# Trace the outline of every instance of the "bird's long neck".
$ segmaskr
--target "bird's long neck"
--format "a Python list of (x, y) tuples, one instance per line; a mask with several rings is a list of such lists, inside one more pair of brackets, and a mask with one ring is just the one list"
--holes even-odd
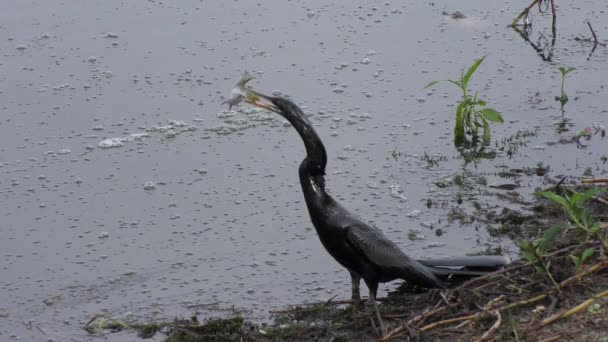
[(307, 156), (301, 163), (299, 169), (300, 182), (303, 190), (307, 205), (310, 211), (317, 209), (322, 209), (315, 207), (322, 205), (328, 196), (325, 190), (325, 170), (327, 162), (327, 154), (324, 146), (310, 122), (301, 110), (291, 102), (284, 100), (285, 102), (281, 103), (283, 108), (289, 110), (283, 110), (281, 114), (292, 124), (302, 139), (306, 148)]

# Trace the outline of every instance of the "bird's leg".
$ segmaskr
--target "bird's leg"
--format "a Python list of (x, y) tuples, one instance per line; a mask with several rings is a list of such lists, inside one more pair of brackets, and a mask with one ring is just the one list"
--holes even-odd
[(368, 286), (369, 292), (369, 303), (375, 302), (375, 298), (377, 297), (378, 283), (376, 282), (367, 282), (366, 280), (366, 285)]
[(351, 277), (352, 289), (352, 296), (351, 298), (353, 302), (357, 302), (361, 301), (360, 290), (360, 282), (361, 278), (358, 274), (351, 272), (350, 273)]
[(371, 305), (372, 306), (376, 316), (380, 330), (380, 337), (383, 337), (387, 333), (384, 323), (382, 319), (375, 299), (376, 299), (378, 287), (378, 281), (374, 279), (364, 279), (365, 282), (369, 290), (369, 297), (367, 305)]
[(380, 337), (384, 337), (384, 335), (388, 332), (385, 328), (385, 326), (378, 309), (377, 303), (375, 299), (376, 296), (370, 291), (369, 299), (372, 304), (373, 308), (374, 309), (380, 330)]

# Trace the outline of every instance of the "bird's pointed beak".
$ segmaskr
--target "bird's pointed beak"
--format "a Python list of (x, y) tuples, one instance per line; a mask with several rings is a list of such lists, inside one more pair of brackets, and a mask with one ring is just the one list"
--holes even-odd
[(250, 89), (248, 89), (248, 93), (244, 101), (253, 105), (276, 113), (280, 113), (280, 111), (272, 102), (272, 98), (268, 96)]

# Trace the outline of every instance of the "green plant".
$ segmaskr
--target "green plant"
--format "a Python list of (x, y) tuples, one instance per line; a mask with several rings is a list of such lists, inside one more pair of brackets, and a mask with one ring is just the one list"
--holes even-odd
[(520, 249), (521, 256), (531, 263), (533, 263), (535, 268), (538, 273), (544, 272), (549, 278), (556, 288), (559, 288), (549, 269), (550, 265), (550, 260), (545, 253), (547, 249), (561, 229), (562, 225), (555, 225), (547, 230), (543, 235), (543, 237), (532, 240), (527, 240), (521, 241), (517, 244)]
[(576, 227), (586, 233), (589, 237), (596, 238), (601, 241), (604, 247), (608, 247), (608, 242), (603, 234), (601, 223), (593, 221), (588, 210), (583, 206), (586, 201), (594, 197), (605, 190), (598, 188), (592, 188), (582, 192), (573, 192), (571, 196), (565, 195), (561, 196), (549, 191), (536, 193), (536, 195), (546, 198), (560, 205), (562, 208), (569, 216), (570, 221), (575, 224)]
[(561, 95), (555, 97), (555, 100), (560, 102), (562, 114), (564, 113), (564, 107), (565, 105), (568, 101), (569, 100), (567, 95), (564, 89), (566, 75), (572, 71), (576, 69), (572, 67), (568, 68), (560, 67), (559, 70), (561, 74), (562, 78), (561, 87)]
[[(505, 122), (499, 112), (486, 106), (486, 102), (478, 98), (477, 91), (472, 97), (467, 91), (469, 81), (473, 74), (486, 57), (484, 56), (473, 63), (466, 71), (462, 70), (459, 80), (445, 80), (457, 86), (462, 92), (462, 99), (457, 107), (454, 131), (454, 142), (456, 146), (461, 146), (466, 140), (466, 133), (470, 134), (474, 141), (478, 138), (478, 133), (480, 129), (484, 129), (482, 137), (484, 144), (488, 144), (490, 140), (490, 133), (489, 122)], [(426, 89), (442, 81), (433, 81), (425, 87)]]
[(569, 255), (569, 256), (579, 270), (580, 271), (585, 264), (586, 261), (594, 254), (595, 250), (596, 249), (592, 247), (585, 250), (584, 250), (580, 257), (578, 257), (574, 255)]

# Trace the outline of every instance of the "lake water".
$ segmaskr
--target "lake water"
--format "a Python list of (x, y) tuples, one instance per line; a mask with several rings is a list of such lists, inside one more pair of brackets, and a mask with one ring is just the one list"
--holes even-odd
[[(452, 3), (371, 1), (151, 1), (20, 1), (3, 1), (0, 20), (0, 341), (91, 341), (81, 326), (98, 313), (125, 320), (156, 320), (198, 314), (201, 319), (235, 309), (256, 320), (268, 320), (268, 311), (288, 305), (350, 296), (350, 276), (323, 249), (310, 222), (300, 189), (296, 170), (305, 153), (298, 135), (279, 117), (243, 106), (230, 113), (222, 102), (245, 69), (258, 77), (249, 83), (261, 92), (286, 95), (306, 110), (329, 151), (328, 189), (343, 205), (380, 228), (414, 258), (469, 254), (500, 246), (516, 257), (512, 242), (489, 237), (486, 223), (463, 224), (449, 218), (456, 208), (471, 214), (476, 201), (494, 212), (515, 205), (499, 196), (507, 191), (488, 186), (516, 182), (525, 201), (537, 188), (547, 186), (561, 175), (606, 174), (607, 141), (596, 134), (587, 148), (579, 149), (574, 142), (560, 144), (586, 127), (608, 124), (608, 48), (580, 41), (592, 37), (585, 21), (590, 20), (600, 40), (608, 38), (608, 3), (585, 1), (559, 3), (555, 44), (552, 49), (551, 15), (533, 10), (533, 29), (528, 42), (507, 25), (526, 4), (517, 1)], [(505, 123), (492, 125), (492, 141), (500, 141), (525, 130), (536, 134), (515, 140), (522, 144), (511, 156), (491, 145), (497, 157), (466, 162), (452, 144), (453, 118), (460, 92), (447, 83), (424, 89), (433, 80), (457, 78), (460, 70), (483, 55), (488, 55), (469, 85), (505, 117)], [(535, 168), (539, 162), (550, 167), (549, 179), (533, 176), (506, 180), (499, 173), (512, 168)], [(560, 92), (560, 66), (577, 68), (567, 76), (566, 89), (570, 99), (563, 117), (555, 97)], [(462, 176), (470, 186), (453, 185), (454, 176)], [(459, 10), (467, 16), (456, 20), (447, 14)], [(430, 166), (422, 157), (426, 154), (439, 162)], [(109, 335), (98, 339), (134, 338), (123, 335)], [(383, 295), (399, 281), (383, 287)]]

